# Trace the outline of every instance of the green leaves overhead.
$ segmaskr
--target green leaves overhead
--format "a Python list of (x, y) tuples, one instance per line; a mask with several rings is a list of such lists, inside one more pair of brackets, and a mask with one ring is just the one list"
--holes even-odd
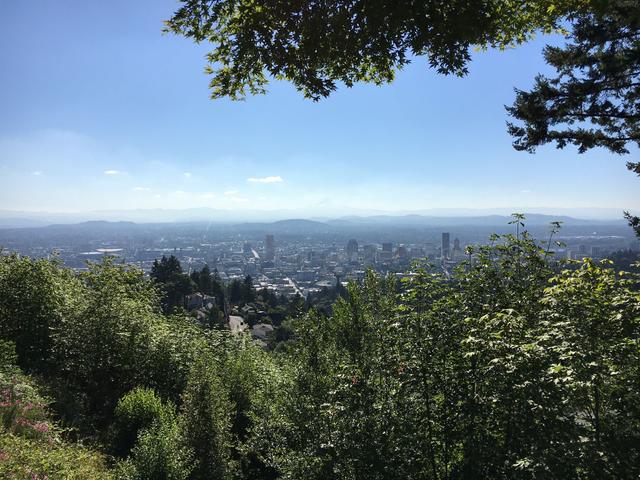
[(288, 80), (309, 99), (318, 100), (335, 91), (338, 81), (350, 87), (357, 82), (380, 84), (392, 82), (396, 72), (416, 57), (425, 56), (430, 67), (443, 74), (465, 75), (471, 46), (505, 46), (526, 41), (537, 30), (549, 31), (558, 27), (558, 19), (591, 6), (588, 0), (543, 1), (459, 0), (444, 2), (437, 1), (343, 0), (324, 1), (306, 0), (258, 2), (251, 0), (182, 0), (182, 5), (166, 23), (166, 30), (200, 42), (209, 42), (214, 49), (207, 55), (208, 64), (206, 71), (212, 78), (210, 84), (212, 98), (228, 97), (237, 100), (249, 94), (264, 93), (269, 77)]
[[(617, 0), (599, 3), (594, 12), (575, 16), (567, 45), (560, 47), (547, 46), (544, 51), (545, 61), (557, 71), (557, 77), (537, 76), (531, 91), (516, 90), (516, 100), (506, 111), (519, 122), (508, 123), (508, 131), (514, 138), (513, 146), (517, 150), (533, 153), (538, 147), (550, 143), (561, 149), (574, 144), (580, 153), (596, 148), (604, 148), (616, 154), (628, 154), (640, 147), (640, 9), (636, 0)], [(625, 211), (625, 217), (640, 237), (640, 218)], [(629, 161), (626, 167), (631, 171), (640, 175), (640, 161)]]
[(509, 131), (515, 139), (514, 146), (517, 150), (533, 151), (539, 146), (553, 142), (559, 149), (573, 143), (581, 153), (596, 147), (603, 147), (615, 153), (628, 155), (630, 146), (640, 147), (640, 10), (635, 0), (617, 0), (608, 3), (606, 8), (576, 18), (566, 46), (560, 47), (547, 46), (543, 52), (547, 63), (555, 69), (558, 75), (552, 79), (539, 74), (531, 91), (516, 90), (517, 95), (513, 106), (506, 108), (510, 115), (522, 123), (509, 123)]

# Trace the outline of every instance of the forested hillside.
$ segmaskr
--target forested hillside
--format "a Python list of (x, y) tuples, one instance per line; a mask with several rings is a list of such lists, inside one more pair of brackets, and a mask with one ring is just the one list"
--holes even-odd
[(363, 285), (351, 285), (346, 296), (338, 299), (329, 316), (314, 309), (289, 320), (291, 339), (273, 353), (257, 347), (248, 334), (233, 335), (217, 326), (202, 326), (183, 313), (163, 314), (159, 286), (137, 269), (106, 260), (79, 274), (62, 267), (56, 260), (37, 260), (11, 255), (0, 256), (1, 396), (0, 475), (4, 478), (237, 479), (607, 479), (639, 478), (640, 472), (640, 296), (637, 276), (616, 271), (608, 261), (557, 264), (548, 253), (552, 240), (540, 245), (519, 230), (516, 235), (492, 236), (490, 245), (473, 250), (451, 278), (426, 265), (417, 265), (414, 276), (401, 282), (369, 273)]

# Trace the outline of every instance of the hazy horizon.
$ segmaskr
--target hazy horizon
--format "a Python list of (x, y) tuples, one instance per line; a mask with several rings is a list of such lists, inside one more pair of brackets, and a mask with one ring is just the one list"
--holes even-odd
[(528, 88), (537, 73), (549, 71), (540, 54), (543, 44), (557, 39), (545, 36), (512, 50), (475, 53), (467, 78), (438, 76), (421, 58), (399, 73), (395, 83), (381, 88), (369, 85), (338, 89), (330, 98), (317, 103), (306, 100), (288, 84), (274, 81), (267, 96), (249, 97), (245, 102), (209, 101), (204, 67), (207, 45), (195, 46), (188, 40), (161, 33), (162, 22), (174, 13), (176, 2), (160, 1), (96, 3), (70, 1), (55, 5), (49, 2), (7, 3), (2, 6), (4, 26), (1, 32), (0, 60), (4, 67), (0, 92), (0, 209), (17, 211), (90, 212), (106, 210), (210, 208), (232, 212), (296, 210), (309, 212), (372, 211), (412, 212), (430, 209), (485, 209), (538, 211), (542, 209), (588, 209), (640, 210), (636, 176), (624, 167), (628, 159), (598, 149), (579, 156), (575, 149), (541, 148), (535, 156), (513, 150), (505, 125), (508, 118), (503, 106), (514, 101), (513, 87)]
[(469, 220), (495, 217), (506, 218), (516, 212), (532, 216), (541, 216), (551, 220), (564, 218), (596, 223), (625, 224), (622, 214), (622, 210), (598, 208), (589, 209), (545, 208), (534, 208), (522, 207), (486, 209), (427, 209), (408, 211), (367, 210), (295, 209), (275, 209), (261, 210), (257, 209), (231, 210), (201, 207), (181, 209), (144, 209), (79, 211), (75, 212), (31, 211), (20, 211), (0, 210), (0, 228), (28, 226), (31, 221), (33, 226), (60, 223), (70, 224), (91, 221), (106, 221), (115, 222), (122, 221), (142, 223), (216, 222), (220, 223), (269, 222), (300, 219), (304, 220), (323, 221), (347, 219), (359, 219), (394, 218), (399, 221), (403, 218), (408, 218)]

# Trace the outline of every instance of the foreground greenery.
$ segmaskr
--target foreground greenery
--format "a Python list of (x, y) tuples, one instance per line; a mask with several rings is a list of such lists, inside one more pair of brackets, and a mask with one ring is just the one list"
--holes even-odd
[(0, 474), (8, 478), (246, 479), (480, 479), (631, 479), (640, 476), (640, 297), (637, 277), (614, 270), (608, 262), (587, 261), (562, 266), (550, 260), (551, 239), (540, 246), (519, 230), (517, 234), (491, 238), (492, 244), (469, 252), (469, 260), (449, 278), (426, 265), (417, 266), (415, 276), (402, 282), (369, 273), (362, 285), (351, 285), (328, 316), (313, 310), (289, 321), (293, 333), (284, 347), (270, 353), (255, 346), (250, 338), (200, 326), (182, 315), (164, 316), (157, 287), (138, 270), (106, 260), (78, 274), (64, 268), (55, 260), (35, 260), (14, 255), (0, 256), (1, 401)]

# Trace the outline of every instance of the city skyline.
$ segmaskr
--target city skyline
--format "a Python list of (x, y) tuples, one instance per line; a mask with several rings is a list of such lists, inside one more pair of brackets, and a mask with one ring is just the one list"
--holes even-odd
[[(469, 261), (470, 252), (487, 243), (492, 233), (503, 234), (513, 233), (514, 226), (505, 218), (500, 226), (462, 221), (445, 225), (369, 223), (338, 221), (324, 223), (294, 220), (269, 223), (237, 224), (177, 223), (143, 224), (120, 222), (89, 222), (78, 224), (9, 229), (0, 227), (0, 243), (10, 251), (33, 258), (50, 258), (54, 255), (67, 267), (80, 271), (88, 269), (88, 263), (106, 257), (135, 266), (148, 274), (158, 262), (170, 257), (181, 263), (187, 275), (207, 266), (225, 284), (251, 277), (256, 289), (266, 289), (279, 295), (291, 296), (299, 294), (306, 298), (340, 282), (361, 282), (369, 269), (385, 275), (408, 276), (415, 274), (416, 262), (426, 262), (448, 275), (463, 261)], [(638, 247), (638, 240), (623, 222), (618, 223), (566, 223), (555, 235), (561, 244), (554, 243), (548, 254), (555, 260), (579, 260), (590, 256), (597, 259), (612, 256), (618, 258)], [(528, 233), (544, 245), (549, 245), (549, 225), (539, 218), (527, 226)]]

